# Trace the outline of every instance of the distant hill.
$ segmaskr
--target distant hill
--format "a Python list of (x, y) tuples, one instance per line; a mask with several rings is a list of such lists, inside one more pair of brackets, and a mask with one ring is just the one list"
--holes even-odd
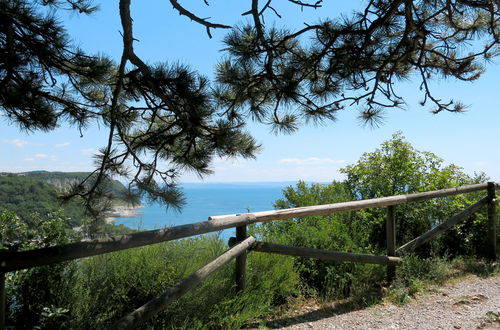
[(48, 214), (62, 209), (65, 217), (70, 218), (69, 226), (79, 226), (84, 215), (83, 208), (75, 200), (62, 205), (58, 197), (59, 194), (57, 188), (49, 184), (35, 178), (23, 175), (8, 175), (4, 173), (0, 175), (0, 211), (5, 210), (12, 211), (24, 221), (30, 223), (32, 214), (35, 213), (44, 219)]
[[(43, 218), (48, 214), (56, 211), (62, 209), (66, 217), (70, 219), (68, 224), (72, 227), (81, 225), (81, 221), (84, 217), (84, 211), (82, 206), (75, 200), (62, 204), (58, 196), (73, 185), (80, 182), (87, 177), (90, 173), (86, 172), (62, 172), (32, 171), (34, 172), (14, 173), (0, 173), (0, 212), (3, 210), (8, 210), (13, 212), (26, 222), (29, 222), (31, 214), (36, 213)], [(127, 190), (118, 180), (112, 180), (109, 186), (111, 190), (117, 198), (117, 203), (121, 202), (120, 196)]]
[[(63, 191), (68, 190), (71, 186), (79, 183), (86, 178), (92, 173), (88, 172), (60, 172), (38, 171), (32, 171), (28, 172), (18, 173), (18, 175), (22, 175), (34, 178), (41, 181), (45, 182)], [(109, 187), (115, 196), (119, 199), (121, 198), (118, 196), (123, 196), (126, 191), (124, 185), (117, 180), (110, 180)]]

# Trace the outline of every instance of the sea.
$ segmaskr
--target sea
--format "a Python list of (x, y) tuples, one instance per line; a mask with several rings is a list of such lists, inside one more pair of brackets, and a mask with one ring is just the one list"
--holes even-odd
[[(273, 205), (278, 199), (283, 198), (283, 190), (289, 186), (295, 186), (296, 182), (256, 182), (248, 183), (188, 183), (181, 185), (187, 204), (179, 211), (157, 204), (143, 204), (143, 208), (137, 209), (137, 215), (133, 217), (117, 217), (116, 224), (123, 224), (133, 229), (148, 230), (205, 221), (211, 216), (274, 210)], [(234, 235), (234, 229), (228, 229), (219, 233), (224, 239)]]

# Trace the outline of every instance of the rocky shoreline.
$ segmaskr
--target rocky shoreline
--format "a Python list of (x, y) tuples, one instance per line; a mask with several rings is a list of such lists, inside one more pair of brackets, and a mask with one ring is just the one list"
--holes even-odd
[(141, 203), (140, 205), (133, 206), (123, 205), (119, 205), (113, 206), (111, 210), (107, 212), (106, 213), (106, 217), (105, 219), (107, 223), (111, 223), (115, 221), (116, 221), (116, 217), (127, 217), (125, 218), (135, 217), (141, 214), (142, 214), (142, 212), (138, 210), (144, 207)]

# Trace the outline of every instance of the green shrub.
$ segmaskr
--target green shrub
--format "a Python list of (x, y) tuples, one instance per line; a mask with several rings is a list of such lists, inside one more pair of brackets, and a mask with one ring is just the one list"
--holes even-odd
[[(76, 262), (66, 262), (48, 266), (36, 267), (8, 273), (6, 277), (7, 316), (6, 325), (11, 325), (18, 329), (32, 329), (36, 328), (49, 329), (66, 328), (69, 317), (68, 310), (64, 308), (70, 303), (71, 297), (70, 293), (73, 286), (73, 273), (76, 267)], [(66, 229), (66, 219), (61, 212), (51, 213), (43, 219), (35, 214), (30, 214), (30, 223), (35, 224), (31, 227), (10, 211), (5, 211), (0, 214), (0, 236), (3, 246), (15, 250), (25, 250), (63, 244), (79, 238), (78, 234)]]
[(403, 304), (420, 292), (426, 291), (430, 284), (439, 284), (444, 282), (449, 276), (451, 263), (444, 257), (421, 258), (414, 255), (407, 255), (402, 259), (402, 263), (396, 268), (396, 277), (391, 285), (388, 296), (391, 301), (398, 304)]
[[(200, 237), (165, 243), (103, 255), (83, 260), (79, 266), (71, 311), (74, 317), (72, 327), (101, 329), (111, 325), (120, 318), (158, 295), (162, 294), (166, 289), (225, 251), (227, 247), (221, 239), (215, 236), (200, 236)], [(144, 327), (169, 328), (195, 328), (200, 327), (223, 328), (238, 328), (251, 318), (261, 315), (273, 305), (289, 295), (297, 293), (297, 277), (292, 267), (292, 262), (286, 258), (255, 253), (250, 253), (248, 260), (248, 287), (241, 295), (235, 295), (234, 262), (211, 276), (196, 288), (174, 303), (147, 323)]]
[[(444, 160), (432, 153), (415, 149), (404, 137), (401, 132), (397, 132), (391, 139), (382, 143), (380, 147), (371, 152), (364, 153), (355, 164), (346, 166), (340, 170), (348, 177), (345, 182), (352, 200), (376, 198), (456, 187), (462, 185), (485, 182), (488, 178), (483, 174), (478, 174), (472, 177), (464, 173), (461, 168), (455, 165), (444, 165)], [(405, 243), (447, 220), (452, 216), (483, 197), (485, 192), (478, 194), (471, 194), (454, 196), (400, 205), (395, 207), (396, 228), (396, 234), (398, 242)], [(423, 256), (441, 255), (445, 253), (457, 255), (480, 253), (484, 246), (482, 242), (485, 221), (482, 216), (473, 215), (462, 225), (458, 226), (430, 244), (425, 245), (416, 252)], [(375, 208), (363, 211), (370, 231), (370, 243), (384, 250), (386, 242), (385, 224), (386, 214), (385, 208)]]
[[(260, 238), (265, 241), (294, 246), (336, 251), (360, 253), (378, 253), (369, 244), (369, 227), (362, 222), (363, 214), (350, 212), (321, 216), (313, 216), (290, 220), (275, 221), (258, 226), (255, 230)], [(352, 263), (328, 261), (310, 258), (293, 258), (295, 270), (300, 274), (302, 285), (307, 287), (306, 290), (327, 299), (346, 297), (357, 291), (362, 290), (367, 279), (365, 274), (370, 274), (371, 266)], [(295, 187), (289, 187), (284, 190), (284, 198), (277, 201), (275, 205), (280, 208), (296, 207), (343, 202), (351, 199), (347, 192), (345, 183), (335, 182), (328, 185), (313, 184), (308, 185), (301, 181)], [(371, 277), (372, 283), (375, 279)], [(378, 281), (378, 275), (375, 276)]]
[(6, 291), (8, 311), (6, 324), (14, 326), (17, 329), (66, 329), (70, 318), (69, 310), (65, 308), (70, 304), (72, 297), (70, 293), (73, 286), (73, 273), (75, 269), (75, 262), (67, 262), (49, 266), (37, 267), (25, 270), (21, 270), (16, 272), (8, 273), (6, 279)]

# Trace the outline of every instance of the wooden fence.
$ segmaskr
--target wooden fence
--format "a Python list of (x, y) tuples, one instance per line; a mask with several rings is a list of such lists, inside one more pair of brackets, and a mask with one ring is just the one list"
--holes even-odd
[[(230, 239), (230, 249), (209, 263), (170, 288), (164, 293), (120, 319), (112, 328), (117, 329), (130, 329), (145, 321), (196, 286), (211, 274), (221, 268), (232, 260), (236, 258), (236, 287), (239, 292), (245, 287), (246, 257), (247, 251), (253, 251), (340, 261), (380, 264), (388, 266), (388, 276), (393, 277), (395, 267), (399, 264), (404, 253), (415, 249), (452, 227), (487, 205), (488, 209), (488, 258), (496, 261), (496, 205), (498, 201), (495, 196), (495, 191), (500, 189), (500, 184), (492, 182), (484, 183), (434, 191), (348, 202), (268, 211), (210, 217), (207, 221), (113, 237), (109, 237), (32, 250), (16, 252), (0, 249), (0, 330), (5, 328), (5, 273), (13, 271), (98, 255), (131, 248), (154, 244), (235, 227), (237, 237)], [(255, 241), (255, 237), (247, 237), (246, 226), (254, 223), (359, 210), (379, 207), (387, 207), (386, 231), (387, 235), (387, 256), (381, 256), (297, 247)], [(486, 190), (487, 195), (461, 212), (427, 232), (397, 248), (395, 229), (395, 205), (479, 191)]]

